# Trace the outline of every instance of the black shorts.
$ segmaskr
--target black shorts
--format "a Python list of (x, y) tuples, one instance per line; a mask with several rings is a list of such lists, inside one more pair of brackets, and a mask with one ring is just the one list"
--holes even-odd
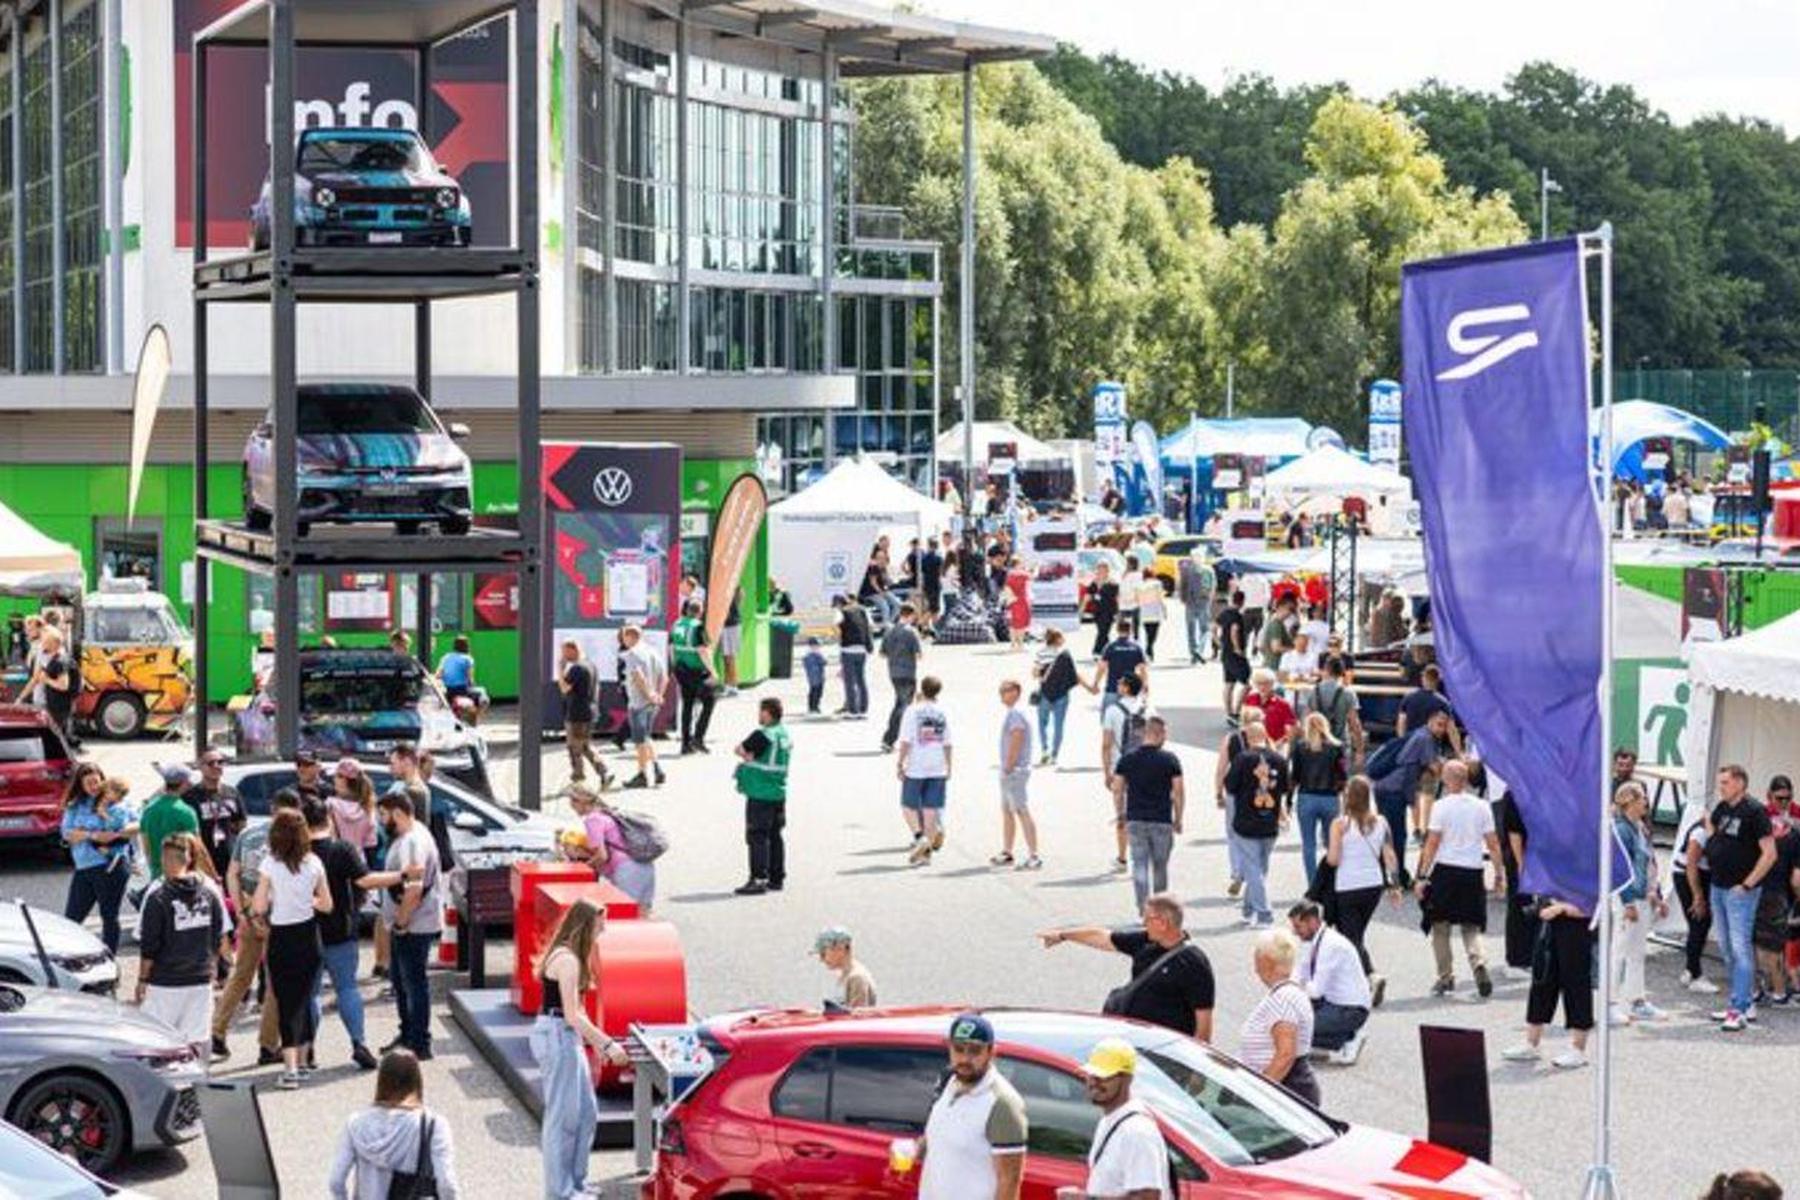
[(1248, 658), (1227, 654), (1221, 659), (1224, 681), (1228, 684), (1248, 684), (1250, 677), (1250, 666)]

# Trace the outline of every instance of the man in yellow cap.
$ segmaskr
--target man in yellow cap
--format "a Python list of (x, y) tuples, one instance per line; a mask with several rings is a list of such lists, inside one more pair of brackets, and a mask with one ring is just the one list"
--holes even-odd
[(1157, 1120), (1146, 1104), (1130, 1095), (1137, 1059), (1136, 1049), (1122, 1039), (1110, 1038), (1097, 1042), (1084, 1065), (1088, 1098), (1103, 1114), (1095, 1130), (1088, 1158), (1089, 1174), (1085, 1193), (1095, 1200), (1169, 1200), (1169, 1153)]

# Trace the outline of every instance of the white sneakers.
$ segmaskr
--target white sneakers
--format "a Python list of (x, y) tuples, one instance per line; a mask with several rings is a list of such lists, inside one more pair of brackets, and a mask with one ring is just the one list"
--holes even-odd
[(1342, 1047), (1331, 1053), (1330, 1060), (1334, 1065), (1349, 1066), (1355, 1064), (1367, 1040), (1364, 1031), (1358, 1030)]
[[(1557, 1069), (1568, 1070), (1578, 1069), (1587, 1066), (1589, 1061), (1584, 1052), (1570, 1045), (1550, 1059), (1551, 1065)], [(1503, 1051), (1501, 1056), (1504, 1061), (1516, 1063), (1536, 1063), (1541, 1061), (1542, 1053), (1541, 1049), (1528, 1043), (1521, 1043)]]
[(1691, 979), (1687, 985), (1687, 990), (1692, 993), (1701, 994), (1716, 994), (1719, 990), (1717, 985), (1702, 976)]

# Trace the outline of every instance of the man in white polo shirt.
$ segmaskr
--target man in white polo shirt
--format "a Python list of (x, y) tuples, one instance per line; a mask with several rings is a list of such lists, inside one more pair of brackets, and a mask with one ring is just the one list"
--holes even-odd
[(921, 1200), (1018, 1200), (1022, 1183), (1028, 1132), (1024, 1102), (995, 1066), (995, 1035), (991, 1023), (978, 1013), (964, 1013), (953, 1019), (948, 1038), (952, 1076), (933, 1103), (922, 1142), (923, 1170), (918, 1194)]
[(1103, 1114), (1095, 1130), (1088, 1157), (1089, 1172), (1085, 1194), (1092, 1200), (1168, 1200), (1171, 1194), (1168, 1185), (1170, 1167), (1167, 1147), (1155, 1116), (1143, 1102), (1130, 1094), (1138, 1057), (1134, 1048), (1122, 1039), (1108, 1037), (1095, 1045), (1084, 1065), (1088, 1098)]
[(1294, 980), (1304, 988), (1311, 999), (1314, 1011), (1313, 1050), (1330, 1052), (1334, 1063), (1346, 1065), (1354, 1064), (1366, 1040), (1363, 1030), (1374, 1002), (1371, 985), (1355, 947), (1344, 934), (1325, 924), (1320, 904), (1304, 899), (1288, 909), (1291, 932), (1301, 942), (1294, 969)]

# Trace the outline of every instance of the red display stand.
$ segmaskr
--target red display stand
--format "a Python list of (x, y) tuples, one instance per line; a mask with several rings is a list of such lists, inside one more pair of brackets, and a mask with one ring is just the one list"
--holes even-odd
[[(684, 956), (678, 933), (671, 923), (655, 920), (624, 920), (615, 924), (610, 921), (596, 941), (594, 953), (594, 985), (584, 998), (588, 1015), (611, 1037), (624, 1042), (632, 1024), (680, 1024), (689, 1019), (686, 997)], [(633, 1069), (608, 1066), (590, 1049), (590, 1067), (597, 1087), (624, 1086), (631, 1082)]]
[(541, 990), (532, 970), (541, 948), (535, 920), (537, 893), (545, 885), (595, 882), (593, 869), (585, 864), (562, 861), (525, 861), (513, 864), (510, 885), (513, 902), (515, 958), (510, 995), (515, 1006), (525, 1015), (535, 1015), (541, 1002)]

